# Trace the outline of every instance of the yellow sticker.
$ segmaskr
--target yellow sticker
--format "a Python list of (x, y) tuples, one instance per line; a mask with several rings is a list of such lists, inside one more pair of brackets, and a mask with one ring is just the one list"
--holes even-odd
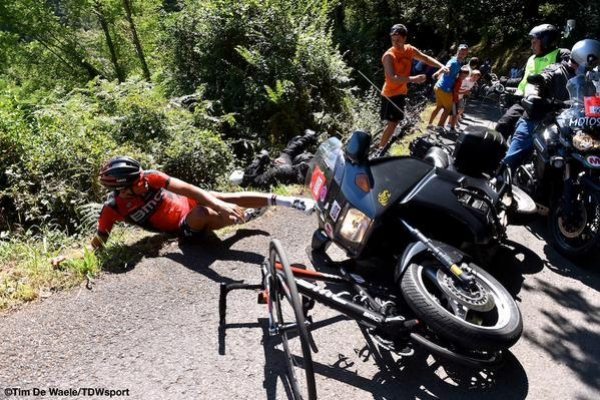
[(390, 191), (386, 189), (378, 194), (378, 199), (379, 203), (383, 206), (386, 206), (389, 202), (391, 195)]

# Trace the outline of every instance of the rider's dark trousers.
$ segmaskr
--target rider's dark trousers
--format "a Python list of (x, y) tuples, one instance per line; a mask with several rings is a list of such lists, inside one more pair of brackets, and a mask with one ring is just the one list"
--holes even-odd
[(523, 116), (524, 112), (524, 108), (518, 103), (511, 106), (497, 122), (495, 130), (502, 134), (505, 139), (507, 139), (514, 133), (517, 121)]

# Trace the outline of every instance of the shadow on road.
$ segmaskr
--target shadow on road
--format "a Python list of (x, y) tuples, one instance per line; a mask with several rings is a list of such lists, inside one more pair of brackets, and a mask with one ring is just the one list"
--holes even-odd
[(155, 234), (144, 238), (132, 244), (116, 244), (112, 245), (103, 251), (103, 259), (102, 269), (108, 272), (117, 274), (127, 272), (134, 268), (144, 257), (157, 257), (162, 246), (168, 241), (174, 238), (166, 234)]
[(579, 377), (581, 382), (599, 392), (600, 388), (600, 378), (597, 373), (600, 369), (600, 333), (596, 330), (600, 323), (600, 314), (598, 308), (593, 305), (577, 290), (568, 288), (564, 289), (545, 285), (541, 282), (537, 286), (549, 297), (553, 299), (564, 308), (578, 311), (585, 323), (570, 321), (554, 309), (549, 309), (541, 311), (547, 320), (543, 328), (543, 334), (524, 333), (523, 338), (547, 353), (558, 364), (564, 364)]
[(507, 240), (498, 250), (488, 267), (488, 270), (516, 299), (523, 285), (524, 279), (523, 275), (534, 274), (541, 271), (544, 266), (544, 261), (533, 251), (517, 242)]
[[(322, 377), (332, 379), (370, 393), (374, 399), (480, 399), (484, 396), (488, 399), (523, 399), (527, 397), (529, 385), (525, 371), (519, 362), (511, 353), (507, 353), (504, 364), (496, 370), (474, 370), (433, 359), (429, 354), (421, 349), (417, 349), (413, 357), (399, 358), (384, 350), (380, 349), (366, 336), (366, 345), (361, 349), (356, 349), (352, 358), (343, 354), (338, 354), (338, 360), (331, 365), (314, 362), (314, 370), (318, 382)], [(293, 398), (289, 386), (284, 351), (279, 348), (280, 339), (268, 335), (268, 320), (264, 319), (258, 321), (263, 326), (265, 359), (265, 376), (264, 385), (268, 399), (282, 398), (277, 393), (278, 381), (282, 382), (287, 398)], [(359, 376), (356, 361), (356, 355), (363, 363), (375, 363), (379, 371), (372, 377)], [(326, 324), (337, 322), (335, 317), (322, 322)], [(317, 382), (317, 393), (319, 396), (319, 387)]]
[(233, 235), (225, 239), (222, 239), (212, 232), (207, 233), (204, 237), (191, 241), (187, 240), (180, 242), (179, 248), (182, 252), (170, 252), (163, 256), (174, 261), (194, 271), (202, 274), (216, 282), (223, 282), (228, 283), (233, 282), (233, 279), (220, 275), (209, 267), (216, 261), (224, 261), (231, 260), (251, 264), (261, 265), (265, 255), (249, 251), (233, 250), (230, 248), (238, 241), (251, 236), (259, 235), (268, 236), (268, 232), (256, 229), (238, 229)]
[(547, 234), (546, 225), (540, 220), (536, 220), (526, 227), (537, 237), (546, 242), (543, 249), (546, 260), (545, 266), (554, 272), (566, 277), (572, 278), (577, 280), (589, 287), (594, 289), (600, 292), (600, 268), (599, 268), (600, 250), (597, 250), (594, 255), (585, 260), (574, 262), (560, 255), (546, 240)]

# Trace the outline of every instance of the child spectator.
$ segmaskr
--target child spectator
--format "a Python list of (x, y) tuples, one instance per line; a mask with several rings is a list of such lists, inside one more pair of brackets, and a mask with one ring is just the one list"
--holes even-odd
[(460, 89), (458, 93), (458, 113), (457, 117), (459, 123), (462, 119), (462, 116), (464, 112), (466, 101), (465, 96), (469, 95), (477, 83), (481, 76), (481, 72), (476, 69), (471, 71), (471, 72), (462, 82)]
[(469, 75), (469, 66), (463, 66), (460, 70), (457, 78), (454, 84), (452, 95), (452, 114), (450, 120), (450, 132), (456, 132), (456, 127), (458, 120), (458, 111), (460, 96), (461, 89), (463, 82)]

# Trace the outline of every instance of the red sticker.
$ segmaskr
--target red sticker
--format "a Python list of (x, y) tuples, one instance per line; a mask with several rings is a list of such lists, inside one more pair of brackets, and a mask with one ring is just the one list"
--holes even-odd
[(312, 196), (315, 200), (319, 200), (322, 189), (326, 183), (326, 179), (324, 174), (318, 166), (316, 166), (311, 178), (310, 186)]
[(594, 96), (592, 97), (584, 97), (585, 113), (586, 117), (600, 117), (600, 97), (598, 96)]

